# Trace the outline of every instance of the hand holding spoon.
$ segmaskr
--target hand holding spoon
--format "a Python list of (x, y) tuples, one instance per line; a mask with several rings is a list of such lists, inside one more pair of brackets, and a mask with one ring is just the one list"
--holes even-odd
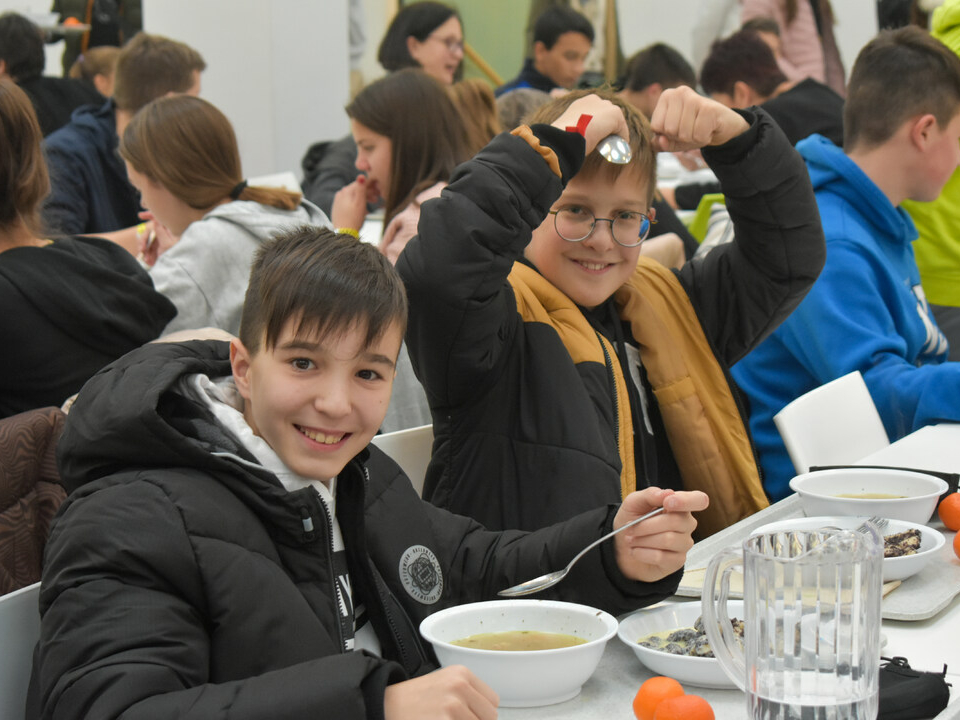
[(654, 510), (629, 522), (596, 540), (588, 545), (575, 556), (564, 569), (545, 574), (498, 592), (498, 596), (509, 597), (517, 597), (536, 593), (553, 586), (562, 580), (570, 571), (574, 565), (586, 552), (620, 532), (664, 511), (662, 507)]

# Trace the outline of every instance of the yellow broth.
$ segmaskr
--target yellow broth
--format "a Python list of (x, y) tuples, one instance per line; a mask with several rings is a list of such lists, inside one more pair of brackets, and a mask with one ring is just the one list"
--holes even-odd
[(574, 635), (536, 631), (504, 631), (478, 634), (453, 641), (451, 644), (470, 648), (503, 651), (532, 651), (563, 648), (583, 644), (587, 641)]

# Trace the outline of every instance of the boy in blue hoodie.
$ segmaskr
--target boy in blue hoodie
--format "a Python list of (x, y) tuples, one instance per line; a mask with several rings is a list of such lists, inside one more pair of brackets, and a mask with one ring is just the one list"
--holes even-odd
[(928, 308), (911, 245), (918, 235), (912, 220), (899, 204), (907, 199), (929, 202), (936, 198), (960, 161), (960, 59), (944, 45), (916, 27), (881, 33), (862, 49), (852, 72), (844, 111), (844, 151), (817, 134), (796, 145), (807, 164), (814, 187), (827, 242), (827, 264), (813, 288), (787, 320), (733, 368), (734, 379), (750, 400), (750, 426), (765, 475), (763, 486), (772, 500), (785, 497), (794, 470), (772, 417), (787, 404), (815, 387), (858, 369), (862, 374), (892, 440), (933, 422), (960, 420), (960, 364), (947, 362), (947, 343)]

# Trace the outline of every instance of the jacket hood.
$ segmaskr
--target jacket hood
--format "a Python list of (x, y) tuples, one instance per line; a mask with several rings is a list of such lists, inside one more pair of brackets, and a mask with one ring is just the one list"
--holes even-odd
[(955, 53), (960, 55), (960, 0), (947, 0), (934, 11), (931, 23), (931, 35), (941, 41)]
[(201, 220), (191, 225), (191, 232), (217, 222), (227, 222), (243, 229), (263, 242), (282, 229), (288, 229), (292, 226), (302, 224), (317, 225), (332, 228), (332, 223), (323, 211), (307, 200), (302, 200), (299, 207), (291, 211), (281, 209), (251, 201), (237, 200), (216, 207)]
[(799, 142), (796, 147), (806, 162), (813, 188), (818, 197), (823, 223), (828, 223), (835, 219), (829, 209), (825, 207), (821, 193), (829, 194), (857, 209), (859, 216), (871, 229), (871, 234), (879, 238), (891, 239), (898, 243), (906, 239), (909, 243), (916, 239), (917, 231), (908, 214), (901, 208), (892, 206), (889, 200), (872, 180), (838, 146), (817, 133)]
[(168, 299), (156, 291), (149, 276), (129, 254), (114, 243), (97, 238), (65, 238), (43, 247), (25, 247), (8, 250), (0, 264), (0, 283), (30, 301), (51, 325), (64, 334), (97, 351), (118, 357), (134, 347), (156, 338), (176, 313), (176, 308)]
[[(107, 476), (125, 474), (136, 476), (153, 471), (185, 474), (201, 482), (210, 475), (292, 542), (312, 541), (315, 535), (302, 521), (314, 489), (307, 487), (291, 493), (216, 421), (202, 401), (184, 396), (173, 388), (183, 376), (201, 373), (216, 378), (231, 374), (228, 343), (220, 341), (193, 341), (184, 343), (153, 343), (142, 346), (103, 369), (84, 385), (70, 411), (56, 452), (61, 480), (68, 493)], [(359, 456), (362, 462), (367, 456), (366, 451)]]
[[(248, 453), (219, 428), (202, 405), (173, 392), (172, 388), (183, 375), (201, 373), (214, 377), (230, 374), (228, 343), (220, 341), (193, 341), (185, 343), (153, 343), (134, 350), (100, 371), (84, 385), (69, 413), (65, 429), (58, 446), (58, 463), (64, 485), (70, 491), (102, 476), (129, 469), (180, 467), (223, 469), (229, 461), (210, 455), (211, 450), (230, 452), (255, 462)], [(190, 425), (190, 437), (184, 436), (183, 423)]]

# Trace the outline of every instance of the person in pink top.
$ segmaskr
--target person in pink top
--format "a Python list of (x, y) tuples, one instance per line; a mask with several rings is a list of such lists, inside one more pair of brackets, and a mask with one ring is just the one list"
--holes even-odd
[(833, 32), (834, 16), (829, 0), (742, 0), (741, 23), (759, 17), (769, 17), (780, 25), (782, 55), (778, 59), (781, 69), (789, 80), (800, 80), (810, 77), (829, 86), (839, 94), (845, 97), (845, 73)]

